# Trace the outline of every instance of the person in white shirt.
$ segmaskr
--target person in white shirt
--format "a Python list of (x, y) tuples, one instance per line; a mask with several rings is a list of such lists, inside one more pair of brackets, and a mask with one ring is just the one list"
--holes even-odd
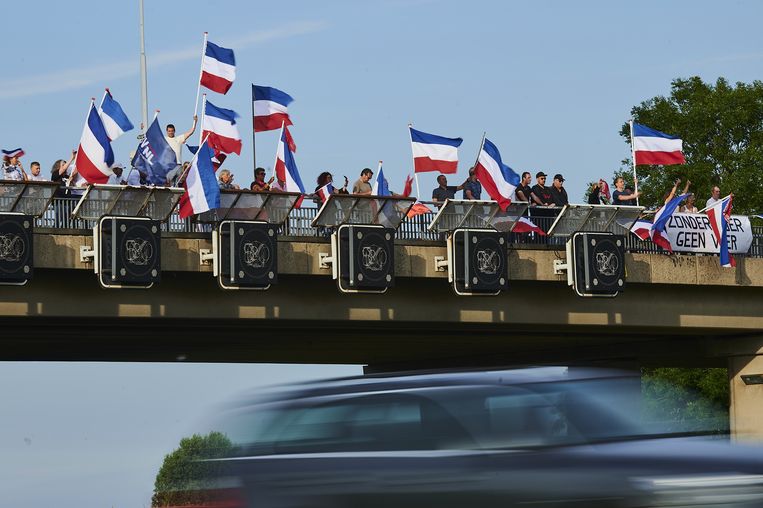
[(48, 181), (41, 173), (41, 167), (39, 162), (35, 161), (30, 164), (30, 175), (28, 175), (28, 181)]
[(720, 188), (717, 186), (713, 186), (711, 193), (711, 197), (706, 201), (706, 205), (705, 209), (720, 201)]
[(197, 124), (198, 116), (194, 115), (193, 120), (193, 124), (190, 130), (183, 134), (176, 136), (176, 127), (172, 124), (168, 124), (166, 127), (166, 134), (165, 139), (176, 154), (176, 160), (178, 165), (182, 165), (182, 149), (183, 145), (187, 140), (195, 131)]

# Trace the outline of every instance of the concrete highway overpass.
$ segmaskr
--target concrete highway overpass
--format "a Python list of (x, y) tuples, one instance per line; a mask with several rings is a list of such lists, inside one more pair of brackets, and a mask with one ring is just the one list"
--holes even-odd
[(626, 254), (627, 288), (617, 298), (579, 298), (566, 283), (566, 276), (554, 275), (553, 260), (565, 256), (563, 251), (551, 248), (510, 249), (510, 289), (495, 297), (466, 297), (454, 295), (445, 272), (435, 271), (434, 257), (446, 255), (444, 242), (412, 241), (395, 245), (396, 285), (384, 295), (341, 294), (327, 269), (320, 268), (319, 254), (331, 252), (328, 242), (319, 239), (283, 238), (279, 243), (279, 283), (267, 291), (222, 291), (206, 266), (200, 265), (199, 250), (211, 248), (210, 234), (165, 234), (162, 239), (162, 281), (152, 289), (105, 290), (99, 286), (91, 263), (80, 262), (80, 246), (93, 244), (90, 233), (49, 229), (35, 232), (35, 274), (28, 286), (0, 288), (0, 360), (343, 363), (367, 364), (370, 370), (485, 366), (550, 363), (563, 364), (579, 363), (626, 366), (720, 366), (729, 368), (736, 423), (757, 421), (763, 387), (743, 384), (739, 375), (763, 372), (763, 258), (739, 258), (736, 269), (719, 268), (718, 257), (652, 254)]

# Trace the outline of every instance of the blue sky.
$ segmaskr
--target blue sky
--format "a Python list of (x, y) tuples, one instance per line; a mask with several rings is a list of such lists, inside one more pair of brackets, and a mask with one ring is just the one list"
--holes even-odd
[[(458, 174), (449, 180), (459, 183), (474, 160), (483, 130), (501, 151), (504, 161), (517, 170), (563, 172), (571, 198), (581, 198), (586, 181), (610, 176), (630, 150), (617, 133), (633, 105), (658, 94), (668, 94), (671, 78), (698, 75), (709, 81), (723, 75), (733, 82), (759, 79), (763, 37), (757, 25), (763, 6), (758, 2), (645, 1), (635, 5), (612, 2), (388, 1), (371, 2), (336, 1), (324, 2), (294, 1), (285, 6), (270, 2), (146, 2), (146, 39), (149, 67), (149, 110), (160, 109), (160, 121), (175, 123), (182, 132), (191, 125), (203, 30), (210, 31), (210, 40), (235, 49), (239, 77), (228, 95), (209, 94), (212, 103), (238, 111), (244, 147), (241, 157), (232, 157), (226, 166), (235, 172), (238, 183), (249, 184), (252, 168), (250, 82), (282, 88), (296, 99), (291, 108), (298, 163), (305, 185), (312, 191), (317, 174), (325, 169), (355, 180), (362, 168), (384, 160), (385, 173), (393, 190), (400, 190), (412, 163), (406, 124), (437, 134), (463, 137)], [(0, 143), (6, 148), (21, 146), (29, 153), (25, 161), (40, 160), (47, 172), (55, 158), (65, 157), (78, 142), (90, 96), (99, 98), (108, 85), (136, 125), (140, 119), (139, 101), (137, 1), (119, 2), (18, 3), (9, 8), (11, 19), (35, 21), (7, 24), (4, 38), (18, 49), (7, 52), (0, 78)], [(258, 164), (272, 168), (277, 133), (257, 135)], [(132, 132), (115, 142), (116, 159), (126, 163), (136, 143)], [(420, 175), (423, 197), (431, 196), (435, 174)]]
[[(483, 131), (499, 147), (504, 161), (518, 171), (563, 173), (571, 200), (581, 200), (586, 182), (611, 175), (630, 150), (617, 133), (633, 105), (656, 95), (668, 94), (671, 79), (696, 75), (712, 82), (721, 75), (732, 82), (760, 79), (763, 59), (763, 3), (756, 1), (658, 1), (624, 2), (399, 0), (255, 2), (250, 0), (164, 2), (146, 1), (146, 42), (149, 66), (149, 110), (159, 109), (162, 123), (174, 122), (182, 133), (191, 125), (203, 31), (210, 31), (210, 41), (236, 50), (238, 79), (227, 96), (208, 95), (213, 104), (238, 111), (244, 149), (225, 164), (245, 186), (250, 182), (252, 168), (250, 83), (279, 87), (296, 98), (291, 107), (297, 163), (309, 191), (322, 170), (355, 180), (363, 167), (374, 167), (381, 158), (392, 190), (400, 190), (412, 163), (406, 124), (443, 136), (463, 137), (458, 174), (449, 180), (459, 184), (474, 160)], [(21, 364), (0, 364), (0, 450), (1, 505), (33, 507), (146, 506), (160, 460), (210, 407), (241, 389), (265, 383), (346, 373), (344, 368), (194, 365)], [(136, 125), (140, 122), (138, 1), (15, 2), (4, 7), (4, 59), (0, 74), (0, 147), (26, 149), (25, 163), (40, 160), (44, 171), (78, 145), (90, 97), (100, 98), (107, 85)], [(257, 164), (272, 168), (277, 133), (257, 135)], [(116, 160), (125, 163), (137, 143), (132, 132), (115, 142)], [(427, 173), (420, 178), (423, 198), (430, 198), (436, 175)]]

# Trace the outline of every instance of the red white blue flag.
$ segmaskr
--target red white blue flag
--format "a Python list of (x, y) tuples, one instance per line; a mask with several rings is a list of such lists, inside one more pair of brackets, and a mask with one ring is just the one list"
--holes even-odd
[[(293, 153), (290, 149), (286, 137), (286, 126), (282, 124), (282, 133), (277, 148), (275, 167), (276, 178), (280, 181), (284, 182), (284, 190), (287, 192), (298, 192), (304, 194), (305, 189), (300, 176)], [(300, 198), (295, 206), (297, 207), (301, 204), (302, 198)]]
[(686, 193), (674, 197), (670, 201), (656, 212), (653, 223), (641, 219), (637, 220), (631, 228), (631, 231), (643, 240), (650, 238), (652, 242), (669, 252), (673, 251), (670, 241), (664, 234), (668, 221), (678, 208), (680, 204), (690, 194)]
[(211, 161), (214, 156), (214, 152), (205, 141), (199, 148), (193, 159), (184, 183), (186, 191), (180, 202), (180, 218), (184, 218), (220, 207), (220, 189), (215, 177), (215, 171)]
[(685, 164), (685, 158), (682, 149), (682, 140), (675, 136), (669, 135), (634, 122), (632, 125), (633, 138), (632, 139), (632, 146), (635, 165), (662, 165)]
[(316, 195), (320, 198), (321, 203), (325, 203), (328, 199), (330, 195), (334, 193), (334, 186), (330, 183), (328, 183), (320, 188), (316, 191)]
[(292, 125), (288, 112), (288, 105), (294, 100), (291, 96), (284, 92), (275, 88), (263, 86), (252, 85), (252, 95), (254, 116), (253, 123), (255, 132), (260, 132), (278, 129), (284, 125), (287, 126)]
[(426, 172), (437, 172), (445, 174), (453, 174), (457, 172), (458, 158), (458, 148), (463, 142), (463, 138), (448, 138), (441, 136), (422, 132), (409, 127), (412, 149), (415, 173)]
[(633, 233), (641, 239), (645, 241), (651, 238), (651, 232), (653, 224), (652, 222), (642, 219), (638, 219), (634, 223), (631, 228), (631, 232)]
[(8, 150), (2, 149), (3, 159), (8, 160), (13, 157), (19, 158), (20, 157), (24, 155), (26, 153), (20, 148), (16, 148), (18, 149), (14, 149)]
[(235, 80), (236, 74), (235, 59), (233, 49), (224, 48), (207, 41), (204, 53), (202, 60), (201, 85), (209, 89), (222, 94), (226, 94)]
[(516, 188), (520, 182), (520, 177), (508, 166), (502, 163), (500, 154), (496, 146), (487, 139), (485, 139), (475, 167), (475, 173), (486, 192), (492, 199), (497, 201), (501, 210), (505, 211), (509, 204)]
[(710, 224), (714, 235), (719, 245), (720, 265), (723, 267), (736, 267), (735, 259), (730, 254), (728, 248), (727, 230), (732, 208), (733, 196), (727, 196), (710, 207), (706, 209), (706, 214), (710, 220)]
[(114, 162), (114, 156), (110, 142), (103, 123), (93, 102), (91, 101), (90, 108), (81, 138), (76, 157), (76, 167), (80, 175), (89, 183), (106, 184), (113, 173), (111, 169)]
[(210, 147), (219, 152), (240, 154), (242, 145), (241, 139), (235, 119), (238, 115), (232, 110), (216, 107), (210, 101), (205, 101), (205, 109), (202, 124), (202, 138), (206, 137)]
[(511, 232), (518, 233), (536, 233), (541, 236), (546, 236), (546, 232), (544, 231), (527, 217), (520, 217)]

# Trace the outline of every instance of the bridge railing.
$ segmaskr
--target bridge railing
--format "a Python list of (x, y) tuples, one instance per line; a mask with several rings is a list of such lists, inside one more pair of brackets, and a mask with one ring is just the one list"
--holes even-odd
[[(55, 197), (44, 215), (36, 221), (37, 227), (45, 228), (75, 230), (86, 230), (95, 227), (95, 221), (70, 218), (79, 198)], [(311, 223), (317, 214), (318, 208), (306, 207), (292, 210), (287, 221), (281, 230), (281, 234), (292, 237), (315, 238), (326, 238), (326, 230), (312, 227)], [(436, 241), (441, 240), (440, 234), (427, 229), (435, 213), (426, 213), (409, 218), (402, 222), (397, 232), (396, 239), (411, 241)], [(510, 233), (509, 242), (518, 246), (540, 246), (548, 248), (561, 248), (564, 244), (564, 238), (549, 237), (532, 233)], [(195, 233), (211, 231), (212, 225), (198, 223), (191, 218), (181, 219), (175, 211), (166, 223), (162, 224), (162, 231), (177, 233)], [(662, 249), (650, 241), (642, 241), (634, 235), (625, 234), (626, 250), (631, 252), (652, 253), (662, 252)], [(763, 257), (763, 226), (753, 226), (753, 241), (747, 257)], [(532, 221), (544, 231), (549, 231), (556, 217), (551, 213), (549, 216), (532, 216)]]

